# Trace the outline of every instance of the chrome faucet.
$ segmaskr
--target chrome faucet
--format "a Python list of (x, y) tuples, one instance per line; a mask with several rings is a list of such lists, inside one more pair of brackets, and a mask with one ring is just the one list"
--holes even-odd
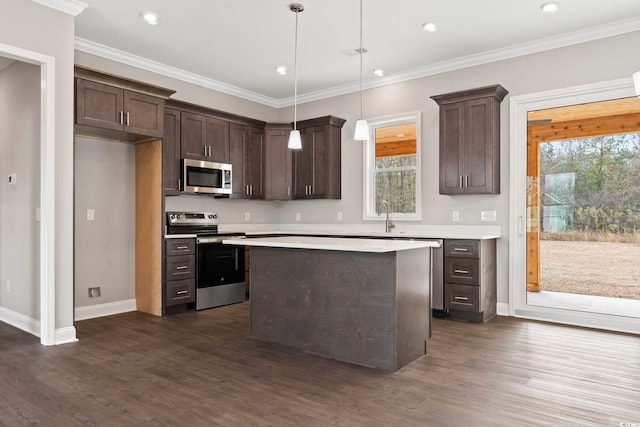
[(395, 227), (395, 225), (390, 221), (389, 216), (389, 209), (390, 205), (388, 201), (384, 200), (381, 200), (381, 203), (385, 206), (386, 210), (385, 230), (386, 232), (390, 232), (393, 227)]

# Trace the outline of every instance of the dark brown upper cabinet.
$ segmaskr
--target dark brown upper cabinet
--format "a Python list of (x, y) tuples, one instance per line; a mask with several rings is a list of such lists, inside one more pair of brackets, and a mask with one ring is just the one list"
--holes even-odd
[(164, 129), (163, 125), (165, 100), (173, 91), (129, 80), (80, 67), (75, 67), (76, 79), (75, 92), (75, 112), (76, 134), (94, 136), (130, 142), (138, 142), (162, 137)]
[(172, 108), (165, 108), (163, 144), (163, 184), (164, 194), (168, 196), (179, 195), (181, 174), (181, 147), (180, 143), (181, 125), (181, 120), (180, 111)]
[(263, 168), (264, 130), (241, 124), (230, 123), (230, 161), (232, 165), (232, 197), (239, 198), (252, 198), (259, 199), (263, 198)]
[(267, 124), (265, 129), (264, 160), (263, 158), (264, 170), (264, 200), (291, 200), (293, 197), (292, 185), (293, 181), (293, 151), (287, 148), (289, 135), (292, 129), (292, 124)]
[(293, 198), (298, 199), (341, 199), (341, 129), (346, 120), (332, 116), (326, 116), (318, 118), (297, 122), (297, 128), (301, 131), (302, 149), (294, 151)]
[(181, 141), (182, 147), (181, 152), (183, 158), (187, 158), (222, 163), (229, 163), (229, 122), (224, 120), (190, 112), (182, 112), (181, 119)]
[(439, 149), (440, 167), (439, 192), (446, 195), (465, 194), (500, 194), (500, 104), (508, 92), (500, 84), (480, 88), (444, 94), (430, 97), (440, 106), (439, 125)]

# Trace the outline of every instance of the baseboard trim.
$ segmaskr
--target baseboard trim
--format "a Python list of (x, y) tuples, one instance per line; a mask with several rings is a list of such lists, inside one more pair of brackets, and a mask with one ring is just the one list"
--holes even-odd
[(20, 313), (8, 309), (4, 307), (0, 307), (0, 321), (1, 321), (17, 328), (33, 335), (40, 337), (40, 321), (29, 317)]
[(508, 303), (497, 303), (496, 310), (497, 315), (502, 316), (510, 316), (509, 305)]
[(58, 345), (70, 343), (77, 342), (78, 340), (76, 336), (76, 330), (74, 326), (64, 328), (56, 329), (55, 332), (55, 345)]
[(136, 299), (131, 299), (129, 300), (125, 300), (107, 303), (75, 308), (75, 320), (77, 321), (113, 315), (127, 312), (136, 311)]

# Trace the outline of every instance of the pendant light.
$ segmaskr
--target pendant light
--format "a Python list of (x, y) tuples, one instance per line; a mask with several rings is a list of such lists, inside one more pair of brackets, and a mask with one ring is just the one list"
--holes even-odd
[(369, 140), (369, 131), (367, 121), (363, 117), (363, 66), (362, 68), (364, 49), (363, 50), (362, 33), (362, 26), (363, 17), (362, 6), (363, 0), (360, 0), (360, 46), (359, 50), (360, 62), (360, 119), (356, 123), (354, 137), (355, 140), (362, 140), (364, 141)]
[(640, 97), (640, 71), (633, 73), (633, 77), (636, 95), (639, 97)]
[(299, 3), (293, 3), (289, 5), (291, 11), (296, 14), (295, 34), (294, 51), (294, 122), (293, 129), (290, 133), (288, 144), (288, 148), (298, 150), (302, 149), (302, 146), (300, 133), (297, 129), (297, 54), (298, 32), (298, 13), (304, 11), (304, 6)]

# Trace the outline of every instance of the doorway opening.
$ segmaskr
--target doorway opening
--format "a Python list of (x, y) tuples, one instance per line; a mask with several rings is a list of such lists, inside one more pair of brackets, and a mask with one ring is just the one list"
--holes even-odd
[(545, 93), (512, 98), (513, 137), (511, 207), (513, 241), (510, 245), (510, 255), (514, 261), (510, 273), (510, 313), (517, 316), (620, 331), (637, 332), (640, 322), (640, 267), (636, 267), (640, 254), (640, 123), (640, 99), (632, 96), (630, 81), (616, 81)]

